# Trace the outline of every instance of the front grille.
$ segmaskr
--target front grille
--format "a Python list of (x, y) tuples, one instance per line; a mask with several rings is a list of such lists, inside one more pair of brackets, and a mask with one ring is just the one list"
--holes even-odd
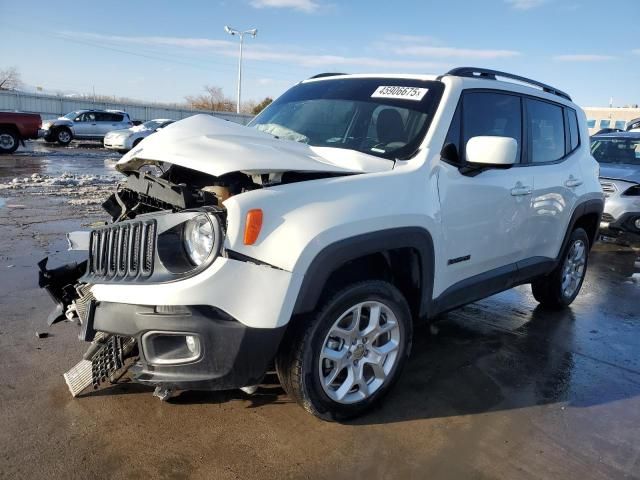
[(605, 197), (609, 197), (617, 191), (616, 185), (610, 182), (603, 182), (601, 181), (600, 183), (603, 191), (605, 195)]
[(141, 276), (146, 277), (151, 275), (154, 266), (156, 226), (154, 221), (128, 221), (93, 230), (90, 239), (89, 262), (89, 275), (110, 279), (133, 279)]
[(605, 222), (610, 223), (615, 221), (614, 217), (610, 214), (606, 213), (603, 213), (601, 219), (602, 222)]

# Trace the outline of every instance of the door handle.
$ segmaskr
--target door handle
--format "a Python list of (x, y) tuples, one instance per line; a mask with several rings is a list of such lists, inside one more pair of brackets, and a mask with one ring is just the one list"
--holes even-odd
[(517, 182), (516, 186), (511, 189), (511, 195), (514, 196), (519, 196), (530, 195), (532, 192), (532, 187), (525, 185), (524, 186), (521, 182)]
[(575, 178), (572, 176), (567, 180), (565, 182), (565, 186), (569, 188), (574, 188), (579, 186), (582, 185), (583, 182), (579, 179)]

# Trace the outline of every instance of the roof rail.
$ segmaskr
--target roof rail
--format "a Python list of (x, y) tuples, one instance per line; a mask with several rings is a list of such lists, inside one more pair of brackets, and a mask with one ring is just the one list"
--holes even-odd
[(311, 77), (308, 78), (310, 79), (314, 79), (326, 77), (337, 76), (343, 75), (347, 75), (346, 73), (330, 72), (326, 72), (328, 73), (323, 73), (317, 74)]
[(505, 72), (483, 68), (471, 67), (461, 67), (455, 68), (445, 74), (448, 75), (461, 77), (480, 78), (494, 80), (496, 80), (496, 77), (502, 77), (541, 88), (545, 92), (559, 96), (571, 101), (572, 101), (571, 97), (566, 93), (554, 87), (548, 85), (528, 78)]

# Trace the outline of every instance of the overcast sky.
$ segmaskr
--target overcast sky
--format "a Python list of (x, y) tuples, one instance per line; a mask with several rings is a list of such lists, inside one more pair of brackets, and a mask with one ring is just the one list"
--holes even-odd
[(51, 2), (35, 0), (24, 2), (0, 0), (0, 67), (17, 66), (26, 84), (52, 90), (108, 94), (155, 101), (182, 102), (187, 95), (200, 93), (205, 83), (222, 87), (227, 95), (235, 98), (238, 39), (223, 32), (225, 23), (240, 29), (258, 28), (257, 38), (245, 38), (243, 98), (259, 100), (266, 96), (277, 96), (294, 83), (319, 72), (379, 72), (442, 73), (454, 66), (484, 66), (529, 76), (567, 91), (582, 106), (605, 106), (612, 96), (616, 106), (640, 102), (640, 0), (618, 0), (614, 4), (592, 0), (414, 0), (410, 1), (264, 0)]

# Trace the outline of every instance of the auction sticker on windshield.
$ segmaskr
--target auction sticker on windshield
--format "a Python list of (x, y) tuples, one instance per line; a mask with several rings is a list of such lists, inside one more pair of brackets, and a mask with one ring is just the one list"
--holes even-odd
[(370, 97), (373, 98), (382, 98), (399, 99), (417, 101), (421, 101), (429, 90), (427, 88), (396, 86), (379, 86)]

